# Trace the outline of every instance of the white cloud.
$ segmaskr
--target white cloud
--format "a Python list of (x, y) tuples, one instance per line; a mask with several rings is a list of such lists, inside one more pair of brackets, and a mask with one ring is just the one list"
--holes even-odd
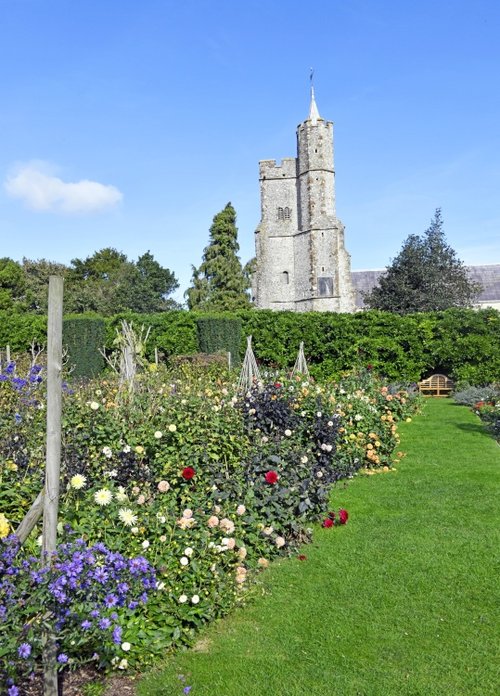
[(11, 197), (21, 199), (29, 208), (38, 211), (72, 214), (82, 214), (98, 212), (114, 207), (121, 202), (123, 195), (116, 187), (88, 180), (83, 180), (76, 182), (66, 182), (54, 175), (47, 164), (43, 162), (30, 162), (19, 167), (7, 177), (4, 183), (5, 192)]

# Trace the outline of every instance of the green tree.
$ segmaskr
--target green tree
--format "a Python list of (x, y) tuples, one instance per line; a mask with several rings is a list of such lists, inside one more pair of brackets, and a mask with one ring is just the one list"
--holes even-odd
[(25, 279), (21, 265), (17, 262), (7, 257), (0, 258), (0, 310), (21, 311), (25, 310)]
[(250, 300), (247, 293), (250, 283), (247, 275), (242, 268), (240, 260), (237, 254), (239, 247), (237, 240), (236, 212), (229, 202), (224, 209), (214, 217), (210, 230), (209, 244), (204, 250), (202, 263), (199, 268), (193, 267), (192, 285), (186, 292), (189, 309), (195, 309), (201, 311), (232, 311), (250, 307)]
[(93, 311), (105, 316), (128, 310), (144, 313), (162, 311), (177, 307), (176, 303), (167, 297), (179, 286), (175, 276), (170, 270), (162, 267), (149, 251), (141, 256), (136, 263), (129, 260), (126, 255), (112, 248), (104, 248), (84, 260), (73, 259), (71, 268), (68, 274), (68, 287), (66, 311), (79, 313)]
[[(48, 292), (49, 276), (54, 275), (66, 278), (69, 269), (66, 265), (44, 259), (34, 260), (23, 258), (22, 267), (24, 272), (26, 287), (26, 305), (27, 309), (30, 313), (41, 314), (47, 314), (48, 310)], [(66, 292), (65, 294), (65, 305), (66, 303)]]
[(471, 307), (482, 287), (469, 278), (467, 269), (457, 257), (456, 252), (447, 244), (443, 229), (441, 209), (437, 208), (430, 226), (422, 236), (410, 235), (404, 243), (399, 254), (386, 269), (377, 286), (363, 296), (367, 307), (404, 314), (415, 312), (436, 311), (454, 307)]

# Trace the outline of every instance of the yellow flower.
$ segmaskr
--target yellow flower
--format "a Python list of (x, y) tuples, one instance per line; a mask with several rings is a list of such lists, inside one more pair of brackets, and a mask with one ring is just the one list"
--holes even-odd
[(144, 452), (144, 447), (143, 447), (139, 445), (135, 447), (135, 452), (138, 454), (143, 454)]
[(7, 519), (3, 513), (0, 513), (0, 538), (3, 538), (8, 536), (10, 532), (10, 527), (9, 523)]

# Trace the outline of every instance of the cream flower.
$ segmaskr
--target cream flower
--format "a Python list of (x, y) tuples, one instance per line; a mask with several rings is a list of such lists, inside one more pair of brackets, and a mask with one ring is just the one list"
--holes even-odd
[(246, 512), (246, 508), (245, 506), (241, 504), (240, 506), (239, 504), (236, 510), (236, 514), (240, 516), (244, 514)]
[(160, 492), (168, 492), (169, 489), (170, 491), (170, 485), (168, 481), (164, 480), (163, 480), (159, 482), (157, 487)]
[(124, 659), (121, 659), (118, 665), (118, 669), (123, 670), (127, 669), (128, 667), (128, 662), (126, 658), (122, 658)]
[(207, 524), (209, 528), (213, 528), (219, 525), (219, 520), (217, 516), (213, 515), (208, 519)]
[(163, 435), (164, 434), (160, 431), (155, 431), (154, 436), (155, 439), (161, 439)]
[(196, 594), (192, 596), (191, 600), (192, 604), (198, 604), (200, 600), (200, 597)]
[(184, 555), (190, 558), (193, 554), (193, 548), (189, 547), (187, 547), (184, 551)]
[(128, 497), (123, 486), (119, 486), (116, 493), (115, 494), (115, 499), (119, 502), (123, 502), (129, 499), (128, 498)]
[(170, 424), (168, 427), (169, 432), (175, 432), (177, 429), (176, 425), (174, 424)]
[(284, 435), (288, 437), (290, 437), (292, 435), (292, 431), (290, 429), (286, 429), (284, 432)]
[(99, 403), (97, 402), (93, 401), (89, 403), (90, 409), (95, 411), (99, 409)]
[(127, 526), (132, 527), (137, 521), (137, 516), (130, 509), (126, 508), (121, 508), (118, 513), (119, 519)]
[(277, 536), (275, 540), (275, 543), (278, 548), (280, 548), (284, 546), (285, 544), (286, 543), (284, 538), (280, 536)]
[(102, 488), (95, 492), (94, 497), (95, 502), (99, 505), (104, 506), (108, 505), (111, 501), (113, 496), (112, 492), (106, 488)]
[(102, 450), (102, 452), (107, 458), (111, 458), (112, 456), (112, 451), (110, 447), (109, 446), (105, 446)]
[(193, 514), (193, 512), (190, 508), (184, 510), (182, 516), (187, 519), (188, 519), (192, 518)]
[(147, 540), (144, 540), (141, 545), (143, 549), (145, 549), (149, 548), (150, 544), (151, 543)]
[(126, 652), (130, 651), (131, 647), (131, 644), (128, 642), (123, 642), (121, 645), (121, 649)]
[(86, 477), (81, 474), (75, 474), (70, 480), (70, 484), (73, 489), (78, 490), (84, 488), (87, 480)]
[(188, 599), (187, 595), (183, 594), (179, 596), (178, 601), (180, 603), (186, 603)]
[(189, 563), (189, 558), (185, 556), (182, 556), (180, 559), (180, 564), (183, 566), (187, 566)]
[(227, 518), (223, 518), (219, 523), (220, 528), (227, 532), (228, 534), (232, 534), (234, 531), (235, 527), (234, 522), (233, 522)]

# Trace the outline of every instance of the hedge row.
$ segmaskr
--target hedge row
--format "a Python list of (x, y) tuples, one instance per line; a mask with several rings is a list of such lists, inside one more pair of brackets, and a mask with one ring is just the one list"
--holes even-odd
[[(442, 372), (457, 380), (478, 384), (497, 382), (500, 378), (500, 312), (488, 308), (481, 311), (452, 309), (442, 312), (401, 316), (387, 312), (369, 311), (352, 314), (273, 312), (265, 310), (252, 310), (230, 315), (220, 315), (220, 319), (239, 319), (241, 323), (241, 356), (245, 349), (245, 336), (252, 335), (255, 355), (261, 364), (279, 367), (293, 366), (300, 342), (304, 340), (306, 356), (311, 372), (318, 377), (335, 376), (354, 367), (371, 365), (373, 369), (393, 380), (416, 381), (434, 372)], [(148, 345), (152, 356), (155, 346), (165, 358), (174, 355), (200, 352), (199, 334), (208, 342), (207, 328), (205, 315), (184, 311), (173, 311), (160, 314), (145, 315), (123, 314), (105, 319), (106, 347), (110, 349), (122, 317), (139, 327), (143, 324), (152, 328)], [(15, 315), (0, 311), (0, 348), (9, 343), (14, 352), (26, 350), (33, 339), (38, 345), (45, 342), (46, 319), (32, 315)], [(238, 325), (226, 322), (224, 329), (220, 329), (219, 338), (226, 332), (229, 341)], [(231, 345), (223, 345), (223, 349), (234, 350)]]

